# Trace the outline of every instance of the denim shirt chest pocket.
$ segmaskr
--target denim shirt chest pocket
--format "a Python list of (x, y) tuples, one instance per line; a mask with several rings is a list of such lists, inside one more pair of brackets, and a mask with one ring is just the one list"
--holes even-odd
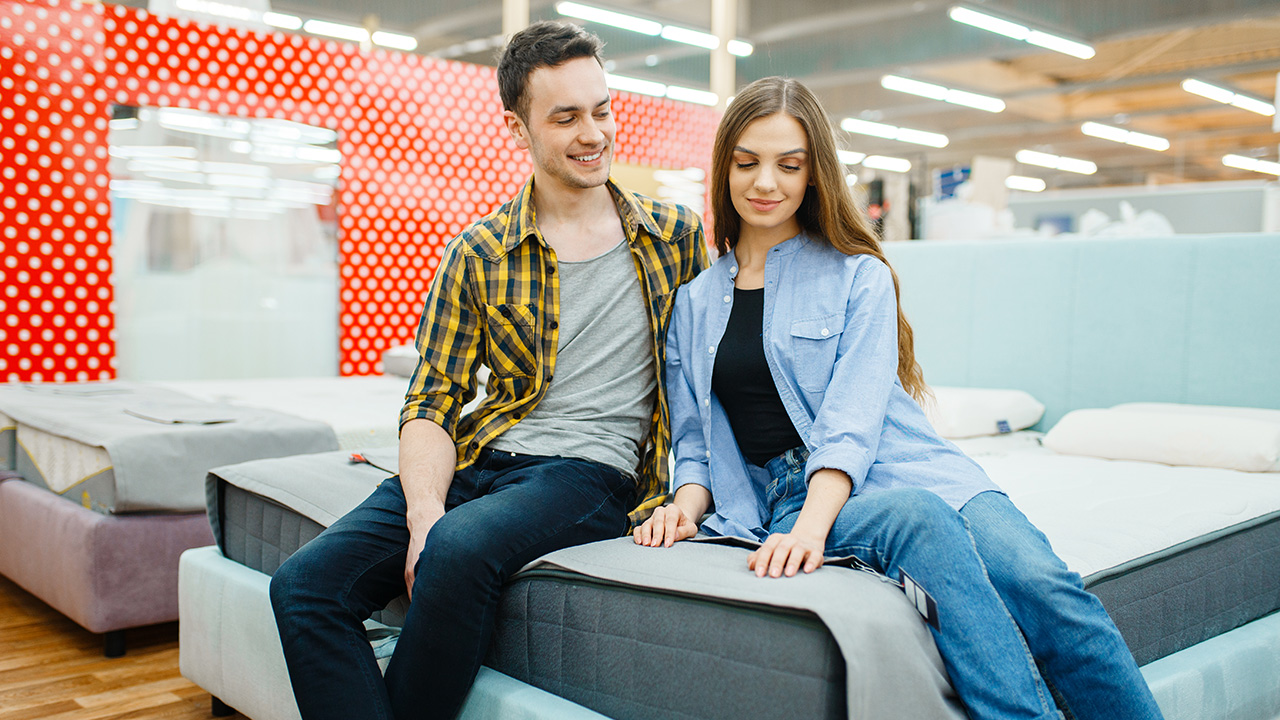
[(844, 316), (840, 312), (816, 317), (793, 320), (790, 327), (791, 356), (793, 360), (793, 371), (796, 382), (802, 389), (812, 392), (825, 392), (831, 379), (840, 336), (844, 328)]

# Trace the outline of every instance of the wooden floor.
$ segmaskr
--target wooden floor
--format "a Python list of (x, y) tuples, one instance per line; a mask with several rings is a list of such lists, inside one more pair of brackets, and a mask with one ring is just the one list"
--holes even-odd
[(124, 720), (212, 720), (210, 695), (181, 676), (178, 667), (177, 623), (172, 623), (127, 631), (127, 655), (112, 660), (103, 656), (103, 636), (90, 633), (8, 580), (0, 576), (0, 720)]

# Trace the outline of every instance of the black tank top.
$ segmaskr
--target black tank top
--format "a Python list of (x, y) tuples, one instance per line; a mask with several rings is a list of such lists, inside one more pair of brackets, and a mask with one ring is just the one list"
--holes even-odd
[(726, 412), (738, 446), (745, 458), (754, 465), (762, 466), (777, 455), (803, 444), (782, 403), (764, 355), (762, 334), (764, 289), (744, 290), (735, 288), (733, 307), (724, 335), (720, 343), (713, 370), (712, 389)]

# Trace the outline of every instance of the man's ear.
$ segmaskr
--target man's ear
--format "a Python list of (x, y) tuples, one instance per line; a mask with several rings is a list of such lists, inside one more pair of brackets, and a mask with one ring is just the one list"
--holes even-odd
[(509, 132), (515, 141), (518, 148), (525, 149), (529, 149), (528, 131), (522, 120), (513, 111), (503, 110), (503, 116), (504, 122)]

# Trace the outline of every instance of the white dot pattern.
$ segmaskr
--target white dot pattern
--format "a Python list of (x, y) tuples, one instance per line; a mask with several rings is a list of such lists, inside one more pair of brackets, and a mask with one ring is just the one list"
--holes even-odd
[[(0, 3), (0, 226), (0, 380), (65, 381), (113, 378), (115, 363), (107, 135), (110, 104), (195, 108), (228, 116), (280, 118), (338, 130), (342, 164), (340, 183), (340, 372), (345, 375), (377, 373), (385, 348), (412, 341), (427, 287), (449, 239), (518, 191), (532, 166), (505, 133), (493, 69), (390, 51), (361, 52), (355, 45), (283, 33), (260, 33), (156, 16), (132, 8), (67, 0)], [(711, 108), (622, 93), (615, 95), (619, 162), (671, 168), (708, 167), (717, 114)]]

